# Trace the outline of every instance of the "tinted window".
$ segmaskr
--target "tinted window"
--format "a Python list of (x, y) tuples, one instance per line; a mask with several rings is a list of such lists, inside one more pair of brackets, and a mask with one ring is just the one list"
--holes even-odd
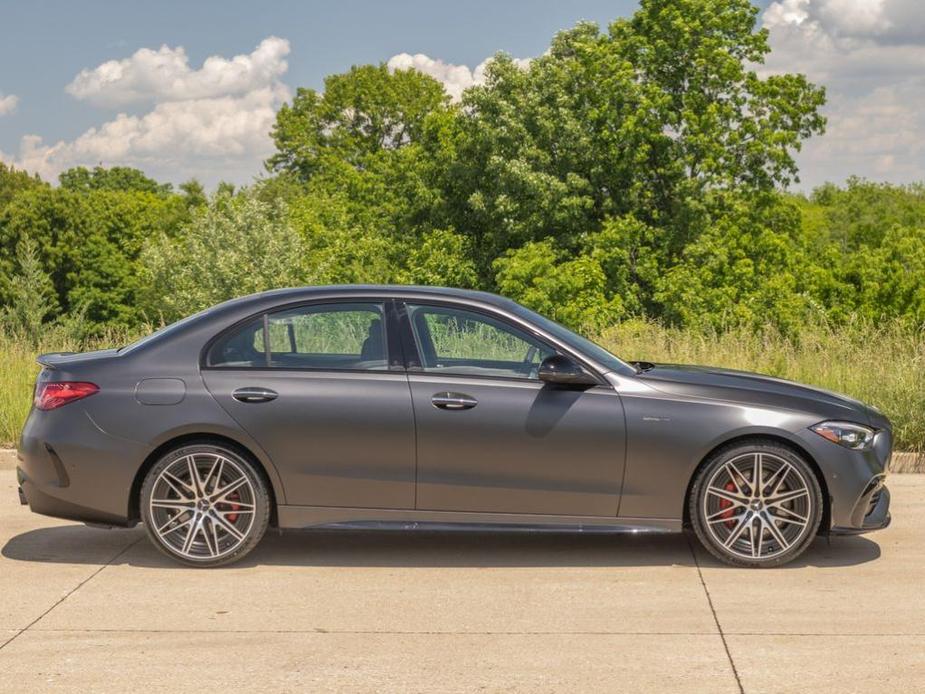
[(417, 346), (422, 359), (422, 367), (424, 371), (463, 375), (477, 375), (514, 378), (537, 378), (537, 369), (542, 360), (556, 352), (536, 338), (504, 322), (480, 313), (454, 308), (418, 305), (409, 305), (408, 309)]
[(263, 316), (217, 342), (210, 353), (209, 364), (213, 366), (242, 367), (267, 366), (281, 368), (307, 368), (337, 370), (387, 370), (384, 312), (381, 304), (359, 303), (306, 306), (269, 314), (267, 318), (268, 331), (265, 336)]

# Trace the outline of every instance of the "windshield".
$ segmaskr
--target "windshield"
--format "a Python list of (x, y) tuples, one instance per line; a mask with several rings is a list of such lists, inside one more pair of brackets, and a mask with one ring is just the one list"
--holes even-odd
[(550, 334), (566, 343), (604, 366), (609, 370), (626, 375), (636, 374), (636, 369), (594, 342), (539, 314), (518, 304), (511, 302), (516, 307), (517, 312)]

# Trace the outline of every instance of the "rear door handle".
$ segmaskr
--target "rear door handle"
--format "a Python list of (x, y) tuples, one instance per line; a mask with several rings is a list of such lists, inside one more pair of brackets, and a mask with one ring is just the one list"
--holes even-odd
[(431, 401), (436, 408), (448, 410), (461, 410), (474, 408), (479, 402), (473, 397), (462, 393), (452, 392), (441, 392), (433, 395)]
[(235, 399), (243, 403), (257, 403), (268, 402), (274, 400), (278, 397), (278, 393), (270, 389), (257, 387), (246, 387), (235, 390), (232, 395)]

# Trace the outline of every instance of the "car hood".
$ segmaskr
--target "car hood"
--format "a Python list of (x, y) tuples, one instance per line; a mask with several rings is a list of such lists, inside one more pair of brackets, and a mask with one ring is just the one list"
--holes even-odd
[(668, 393), (804, 411), (814, 413), (827, 418), (842, 418), (867, 424), (880, 428), (885, 428), (889, 425), (880, 413), (862, 402), (839, 393), (761, 374), (729, 369), (702, 366), (646, 363), (637, 378), (657, 390)]

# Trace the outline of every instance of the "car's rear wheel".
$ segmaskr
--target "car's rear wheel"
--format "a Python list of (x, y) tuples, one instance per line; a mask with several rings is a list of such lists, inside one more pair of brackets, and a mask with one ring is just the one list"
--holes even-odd
[(140, 507), (146, 530), (153, 543), (164, 553), (181, 562), (196, 566), (218, 566), (239, 560), (251, 551), (261, 539), (269, 522), (270, 502), (266, 484), (252, 462), (229, 447), (207, 444), (186, 445), (164, 455), (148, 472), (141, 490)]
[(791, 561), (804, 552), (817, 534), (822, 515), (823, 501), (820, 485), (808, 463), (792, 449), (769, 441), (756, 440), (742, 442), (716, 451), (698, 473), (691, 491), (689, 513), (693, 528), (702, 545), (716, 557), (729, 564), (745, 567), (775, 567)]

